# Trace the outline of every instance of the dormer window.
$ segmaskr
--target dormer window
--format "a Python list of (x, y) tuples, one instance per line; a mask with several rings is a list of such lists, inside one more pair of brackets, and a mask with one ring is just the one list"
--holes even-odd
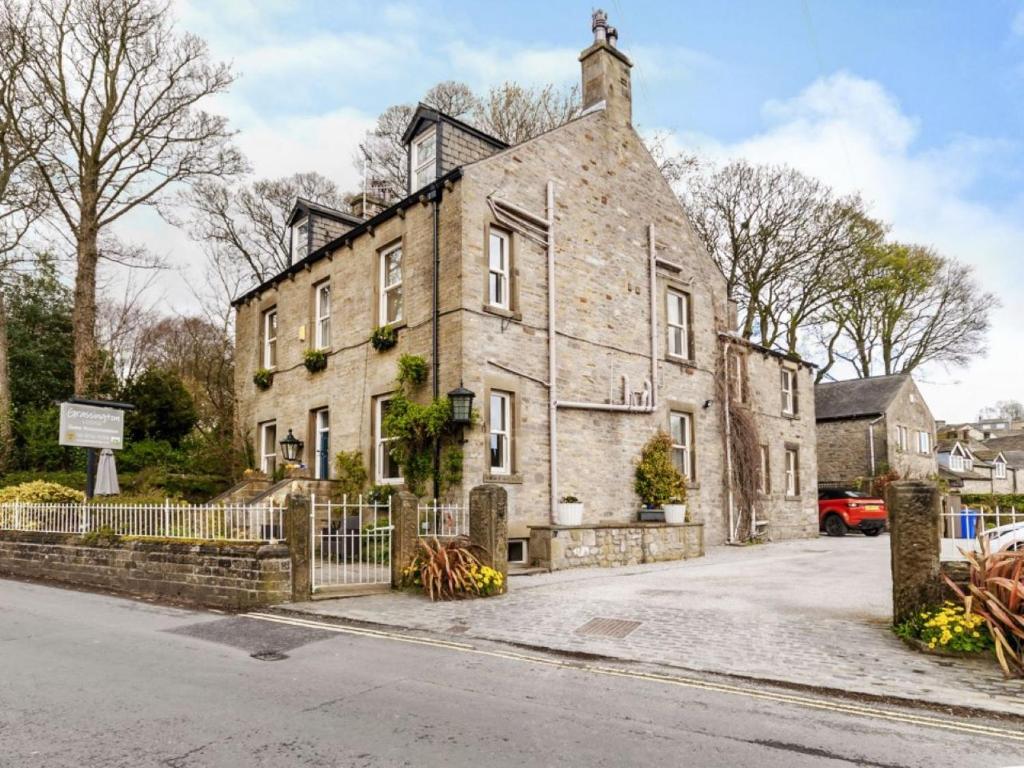
[(995, 474), (996, 479), (1005, 479), (1007, 476), (1007, 468), (1006, 464), (1002, 461), (998, 461), (994, 464)]
[(309, 245), (309, 218), (303, 218), (295, 223), (291, 229), (291, 234), (292, 240), (291, 247), (292, 259), (293, 263), (303, 259), (308, 255)]
[(437, 177), (436, 128), (430, 128), (413, 140), (411, 147), (411, 192), (415, 191), (435, 180)]

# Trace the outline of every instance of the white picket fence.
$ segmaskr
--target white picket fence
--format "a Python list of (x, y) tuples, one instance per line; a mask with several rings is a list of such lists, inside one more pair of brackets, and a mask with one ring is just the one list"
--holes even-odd
[(964, 552), (975, 552), (980, 551), (979, 535), (989, 539), (995, 549), (1005, 548), (1009, 546), (1024, 546), (1024, 510), (1018, 510), (1014, 507), (1006, 508), (996, 507), (964, 508), (960, 510), (945, 510), (942, 514), (942, 531), (940, 559), (946, 562), (965, 561)]
[(257, 505), (233, 504), (202, 505), (180, 504), (167, 501), (162, 504), (66, 503), (35, 503), (17, 502), (0, 504), (0, 530), (69, 534), (82, 534), (108, 530), (116, 535), (137, 537), (206, 540), (275, 541), (284, 539), (284, 508), (271, 502)]
[(417, 532), (420, 537), (450, 538), (469, 534), (468, 514), (464, 505), (449, 503), (440, 503), (435, 499), (428, 502), (421, 502), (418, 508), (418, 523)]

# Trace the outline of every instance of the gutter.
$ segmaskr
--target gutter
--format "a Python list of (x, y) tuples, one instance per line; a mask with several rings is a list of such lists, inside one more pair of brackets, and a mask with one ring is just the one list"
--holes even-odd
[(372, 234), (374, 229), (417, 204), (432, 199), (431, 195), (440, 195), (440, 191), (448, 184), (459, 180), (462, 176), (462, 168), (458, 167), (389, 207), (327, 243), (276, 275), (232, 300), (231, 306), (237, 307), (258, 297), (261, 293), (275, 288), (282, 281), (312, 267), (313, 264), (328, 256), (343, 246), (351, 246), (355, 239), (368, 232)]

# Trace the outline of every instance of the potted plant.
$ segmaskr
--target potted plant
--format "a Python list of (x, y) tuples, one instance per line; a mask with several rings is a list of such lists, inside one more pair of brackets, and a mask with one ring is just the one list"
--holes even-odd
[(575, 496), (571, 495), (565, 495), (559, 500), (558, 509), (558, 524), (564, 526), (580, 526), (582, 523), (584, 504)]
[(669, 524), (680, 525), (686, 522), (687, 510), (685, 491), (680, 495), (676, 495), (663, 505), (664, 517), (664, 521)]
[(377, 326), (373, 331), (370, 338), (371, 345), (379, 352), (385, 351), (394, 347), (397, 342), (397, 330), (391, 325)]
[(323, 371), (327, 366), (327, 355), (325, 350), (307, 350), (304, 354), (304, 364), (308, 371), (312, 373)]
[[(685, 479), (672, 462), (672, 442), (668, 434), (660, 430), (643, 446), (635, 471), (634, 490), (644, 506), (639, 513), (639, 521), (665, 522), (665, 514), (664, 505), (669, 504), (677, 499), (684, 500), (686, 491)], [(685, 520), (685, 507), (682, 513)]]
[(261, 368), (253, 375), (253, 383), (261, 390), (266, 390), (271, 386), (273, 379), (273, 372), (265, 368)]

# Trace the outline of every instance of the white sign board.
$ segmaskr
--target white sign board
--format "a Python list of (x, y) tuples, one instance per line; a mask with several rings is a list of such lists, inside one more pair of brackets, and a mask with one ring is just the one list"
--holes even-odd
[(72, 403), (62, 403), (60, 411), (60, 430), (59, 443), (66, 446), (119, 449), (123, 448), (124, 411), (119, 409)]

